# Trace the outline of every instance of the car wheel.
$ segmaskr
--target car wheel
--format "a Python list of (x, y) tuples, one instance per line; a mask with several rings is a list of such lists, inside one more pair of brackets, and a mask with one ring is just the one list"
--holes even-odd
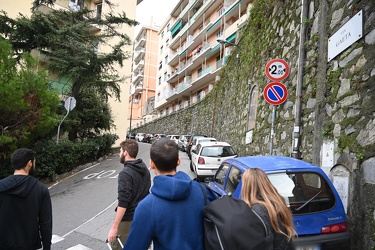
[(190, 162), (190, 169), (193, 173), (194, 171), (194, 170), (192, 162)]

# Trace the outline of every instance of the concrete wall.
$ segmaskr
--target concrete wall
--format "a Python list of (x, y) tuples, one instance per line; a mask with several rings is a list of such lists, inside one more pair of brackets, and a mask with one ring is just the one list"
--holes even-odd
[[(201, 102), (137, 128), (137, 132), (149, 132), (171, 134), (205, 134), (230, 143), (240, 155), (269, 155), (272, 144), (272, 154), (290, 156), (293, 152), (293, 143), (297, 137), (295, 132), (296, 128), (300, 129), (299, 149), (301, 158), (322, 167), (338, 187), (343, 199), (347, 199), (347, 213), (352, 239), (352, 249), (375, 249), (375, 103), (375, 1), (367, 0), (323, 0), (307, 1), (307, 17), (301, 21), (302, 6), (299, 0), (259, 0), (254, 2), (247, 25), (243, 30), (239, 42), (240, 62), (233, 55), (228, 61), (213, 89)], [(265, 67), (268, 61), (275, 58), (281, 58), (288, 62), (291, 70), (288, 78), (281, 82), (287, 86), (289, 94), (287, 101), (276, 107), (274, 123), (274, 136), (271, 144), (271, 131), (273, 107), (265, 101), (262, 94), (265, 87), (270, 81), (265, 74)], [(363, 36), (333, 59), (328, 62), (328, 38), (361, 10), (363, 11)], [(255, 86), (259, 88), (258, 100), (253, 101), (256, 105), (255, 128), (248, 131), (250, 95)], [(301, 32), (304, 28), (306, 32), (303, 43), (304, 55), (303, 69), (299, 76), (298, 72)], [(300, 126), (296, 117), (299, 106), (301, 111)], [(297, 95), (298, 86), (301, 86), (301, 95)], [(252, 135), (249, 139), (247, 144), (246, 135)]]

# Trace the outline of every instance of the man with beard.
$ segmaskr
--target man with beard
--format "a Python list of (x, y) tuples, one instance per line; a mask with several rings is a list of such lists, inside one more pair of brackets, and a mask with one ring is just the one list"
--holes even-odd
[(151, 184), (151, 179), (149, 171), (142, 159), (136, 159), (138, 152), (138, 143), (132, 139), (128, 139), (120, 143), (120, 162), (124, 164), (124, 167), (119, 174), (118, 179), (118, 205), (116, 209), (116, 215), (112, 226), (109, 232), (107, 241), (111, 242), (112, 249), (121, 249), (115, 237), (120, 237), (121, 242), (125, 242), (128, 236), (133, 218), (134, 212), (139, 202), (148, 195)]
[(11, 155), (11, 163), (14, 170), (14, 174), (5, 178), (0, 181), (0, 249), (28, 249), (33, 250), (38, 249), (51, 250), (52, 228), (52, 208), (50, 195), (47, 187), (33, 176), (35, 172), (35, 152), (26, 148), (19, 148)]

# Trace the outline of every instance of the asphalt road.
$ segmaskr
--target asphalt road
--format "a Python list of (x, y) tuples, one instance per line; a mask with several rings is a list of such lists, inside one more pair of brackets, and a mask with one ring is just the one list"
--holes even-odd
[[(105, 243), (107, 236), (115, 215), (115, 208), (117, 204), (117, 177), (119, 172), (123, 166), (119, 161), (118, 152), (99, 162), (94, 163), (86, 168), (60, 179), (56, 182), (49, 185), (49, 190), (51, 195), (53, 210), (53, 242), (52, 249), (75, 250), (97, 250), (108, 249)], [(180, 151), (181, 164), (178, 168), (179, 171), (183, 171), (189, 174), (191, 178), (195, 178), (195, 174), (191, 172), (189, 167), (190, 161), (186, 153)], [(149, 154), (150, 144), (140, 143), (140, 149), (138, 155), (149, 167)], [(154, 176), (153, 171), (151, 171), (152, 179)]]

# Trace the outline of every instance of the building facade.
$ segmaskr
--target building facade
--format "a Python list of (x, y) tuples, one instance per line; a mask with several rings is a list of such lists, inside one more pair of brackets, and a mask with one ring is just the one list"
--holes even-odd
[[(249, 10), (252, 5), (253, 0), (181, 0), (177, 4), (159, 31), (159, 53), (155, 104), (155, 108), (159, 117), (165, 116), (196, 103), (205, 97), (205, 95), (211, 91), (215, 83), (216, 77), (225, 62), (227, 57), (236, 45), (236, 39), (238, 35), (238, 31), (245, 25)], [(220, 40), (225, 42), (219, 43)]]
[(130, 121), (129, 124), (129, 131), (134, 127), (139, 126), (153, 119), (154, 115), (153, 100), (154, 100), (155, 92), (157, 66), (158, 52), (158, 27), (143, 26), (135, 38), (134, 42), (134, 46), (132, 68), (132, 74), (129, 98), (129, 107), (128, 116)]

